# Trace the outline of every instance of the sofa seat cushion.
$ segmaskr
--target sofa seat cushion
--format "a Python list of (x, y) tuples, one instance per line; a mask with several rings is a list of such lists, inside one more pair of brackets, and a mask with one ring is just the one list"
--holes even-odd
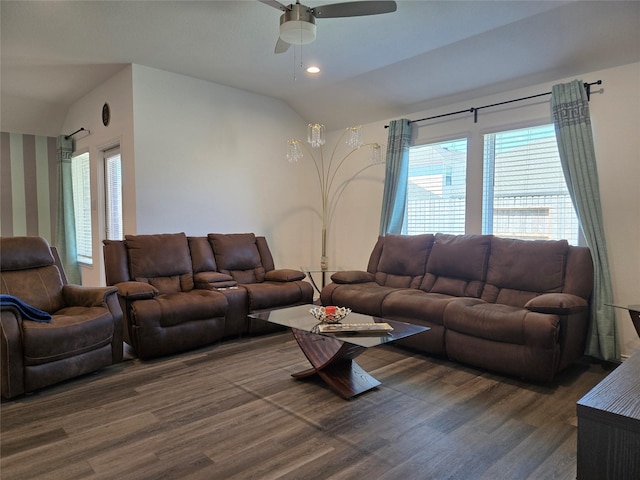
[(272, 281), (274, 282), (267, 281), (259, 283), (242, 284), (241, 287), (247, 291), (250, 311), (294, 305), (302, 303), (309, 303), (313, 295), (312, 290), (313, 287), (308, 282), (296, 281), (286, 282)]
[(449, 295), (428, 293), (421, 290), (409, 289), (403, 289), (391, 293), (383, 299), (382, 312), (382, 316), (390, 318), (398, 318), (418, 320), (432, 324), (443, 325), (444, 312), (448, 304), (456, 298)]
[(73, 357), (105, 346), (111, 343), (114, 335), (114, 327), (113, 316), (106, 307), (93, 307), (71, 306), (53, 313), (51, 322), (43, 323), (28, 321), (21, 322), (25, 365), (34, 366)]
[(367, 315), (378, 316), (382, 316), (382, 305), (385, 298), (390, 294), (397, 291), (397, 288), (380, 285), (374, 282), (350, 284), (332, 284), (333, 288), (330, 289), (324, 288), (321, 297), (323, 305), (333, 305), (351, 308), (353, 311)]
[(172, 293), (160, 295), (152, 299), (140, 300), (133, 303), (132, 310), (137, 325), (148, 324), (165, 327), (175, 326), (190, 321), (205, 320), (222, 317), (226, 314), (227, 306), (226, 298), (220, 292), (196, 289), (189, 292)]
[(444, 320), (444, 325), (446, 329), (470, 336), (498, 342), (534, 346), (540, 348), (552, 348), (557, 345), (560, 328), (560, 320), (558, 316), (532, 312), (526, 309), (507, 305), (493, 304), (476, 299), (456, 299), (449, 303), (445, 311)]

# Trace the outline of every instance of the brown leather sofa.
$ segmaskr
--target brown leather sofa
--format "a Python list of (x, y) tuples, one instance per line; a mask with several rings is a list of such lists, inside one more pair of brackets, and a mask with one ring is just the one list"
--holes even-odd
[(125, 321), (125, 341), (131, 345), (140, 358), (149, 358), (182, 351), (210, 344), (227, 337), (250, 333), (270, 332), (274, 327), (264, 322), (250, 321), (247, 314), (262, 309), (270, 309), (313, 302), (313, 287), (304, 280), (304, 272), (276, 268), (265, 238), (251, 234), (211, 234), (206, 237), (188, 237), (183, 233), (148, 235), (127, 235), (124, 241), (104, 241), (106, 284), (117, 287)]
[(593, 266), (588, 248), (571, 246), (565, 241), (526, 241), (501, 238), (490, 235), (467, 235), (426, 234), (413, 236), (389, 235), (379, 238), (370, 256), (367, 271), (342, 271), (332, 275), (332, 282), (321, 291), (322, 305), (340, 305), (358, 312), (428, 326), (430, 330), (397, 342), (426, 353), (445, 355), (459, 362), (502, 373), (538, 381), (551, 381), (558, 372), (583, 355), (588, 326), (589, 303), (593, 282)]
[(45, 239), (40, 237), (0, 237), (0, 291), (50, 315), (49, 322), (30, 321), (19, 306), (2, 304), (0, 321), (1, 391), (3, 398), (11, 398), (123, 361), (122, 312), (116, 296), (116, 288), (85, 287), (67, 284), (66, 277), (55, 251), (49, 245)]

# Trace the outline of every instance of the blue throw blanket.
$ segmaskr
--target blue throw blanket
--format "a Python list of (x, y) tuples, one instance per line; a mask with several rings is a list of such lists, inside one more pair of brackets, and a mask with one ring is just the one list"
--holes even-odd
[(14, 296), (5, 294), (0, 294), (0, 306), (9, 306), (18, 310), (23, 318), (38, 322), (50, 322), (52, 317), (49, 313), (36, 308), (25, 303), (25, 302)]

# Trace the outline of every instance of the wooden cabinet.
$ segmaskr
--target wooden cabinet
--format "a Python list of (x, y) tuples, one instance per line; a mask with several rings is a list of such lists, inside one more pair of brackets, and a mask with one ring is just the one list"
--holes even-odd
[(577, 404), (578, 431), (577, 480), (640, 480), (640, 351), (624, 362), (582, 398)]

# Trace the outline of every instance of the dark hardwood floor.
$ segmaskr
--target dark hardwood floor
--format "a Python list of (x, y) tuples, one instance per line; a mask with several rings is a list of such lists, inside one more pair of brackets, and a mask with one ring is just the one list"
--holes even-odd
[(609, 373), (601, 365), (583, 363), (573, 366), (550, 385), (539, 385), (503, 377), (391, 346), (371, 348), (359, 357), (357, 362), (383, 383), (380, 387), (347, 402), (316, 380), (293, 380), (289, 375), (309, 366), (289, 332), (274, 335), (234, 340), (185, 354), (143, 362), (136, 359), (13, 401), (4, 401), (0, 407), (1, 427), (0, 475), (3, 480), (18, 479), (208, 479), (507, 479), (575, 479), (576, 470), (576, 401)]

